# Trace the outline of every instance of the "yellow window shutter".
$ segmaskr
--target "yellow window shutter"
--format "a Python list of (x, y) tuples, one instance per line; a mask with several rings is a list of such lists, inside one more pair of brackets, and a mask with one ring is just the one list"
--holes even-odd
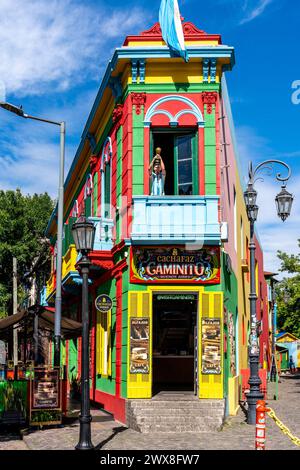
[(97, 312), (97, 316), (96, 333), (96, 368), (97, 374), (102, 374), (102, 347), (101, 328), (101, 314), (98, 310)]
[[(151, 364), (152, 353), (152, 295), (148, 292), (133, 291), (128, 293), (128, 361), (128, 398), (150, 398), (152, 395), (152, 362)], [(148, 349), (149, 373), (130, 373), (131, 355), (131, 326), (133, 318), (148, 318), (149, 323), (148, 334), (149, 338), (148, 341)]]
[[(199, 324), (198, 322), (199, 340), (199, 398), (223, 398), (223, 378), (224, 374), (223, 367), (223, 292), (205, 292), (200, 295), (199, 310)], [(219, 319), (220, 331), (219, 342), (220, 340), (219, 347), (221, 366), (221, 373), (203, 373), (203, 362), (202, 358), (204, 351), (204, 327), (205, 319)]]
[(111, 334), (111, 318), (112, 314), (111, 310), (107, 313), (107, 317), (108, 323), (107, 322), (108, 338), (108, 345), (107, 343), (108, 351), (108, 365), (107, 363), (108, 376), (112, 376), (112, 353)]

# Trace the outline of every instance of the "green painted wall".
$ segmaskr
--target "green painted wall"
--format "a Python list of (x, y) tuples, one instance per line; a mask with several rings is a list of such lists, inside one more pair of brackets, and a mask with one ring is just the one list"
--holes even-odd
[(116, 187), (116, 191), (117, 205), (120, 209), (116, 216), (116, 243), (120, 243), (122, 236), (122, 218), (121, 214), (122, 202), (122, 161), (123, 145), (122, 141), (123, 137), (123, 127), (121, 126), (118, 130), (116, 135), (117, 143), (117, 164)]
[(204, 122), (205, 120), (204, 136), (205, 158), (205, 191), (206, 195), (216, 195), (216, 140), (215, 117), (215, 107), (213, 104), (213, 110), (211, 114), (207, 114), (207, 105), (205, 105)]
[(77, 362), (77, 353), (78, 355), (77, 348), (77, 339), (72, 339), (70, 340), (69, 341), (69, 347), (68, 368), (68, 378), (71, 382), (72, 378), (76, 378), (77, 376), (78, 371)]
[(132, 195), (144, 195), (144, 121), (144, 111), (142, 106), (140, 114), (136, 114), (135, 108), (133, 109), (132, 126), (132, 161), (133, 165), (132, 172)]
[[(235, 336), (236, 332), (235, 325), (236, 324), (238, 305), (238, 287), (237, 278), (232, 270), (230, 274), (228, 271), (225, 264), (225, 258), (226, 254), (223, 252), (221, 252), (221, 267), (222, 265), (221, 274), (221, 279), (222, 283), (220, 287), (224, 290), (224, 306), (226, 309), (226, 318), (224, 318), (224, 334), (227, 338), (226, 353), (224, 353), (224, 393), (226, 397), (228, 394), (228, 378), (234, 376), (230, 370), (230, 356), (231, 346), (229, 332), (229, 324), (228, 326), (230, 312), (233, 316), (234, 334)], [(236, 343), (236, 349), (238, 346), (236, 341)], [(235, 358), (236, 360), (236, 353)], [(224, 314), (225, 317), (225, 311)]]

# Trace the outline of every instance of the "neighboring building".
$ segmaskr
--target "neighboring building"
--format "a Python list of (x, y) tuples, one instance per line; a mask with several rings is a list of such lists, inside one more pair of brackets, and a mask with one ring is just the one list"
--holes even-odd
[[(77, 255), (71, 232), (72, 223), (83, 212), (95, 222), (96, 230), (95, 248), (91, 254), (90, 301), (92, 319), (91, 338), (91, 398), (100, 403), (121, 422), (126, 422), (126, 400), (152, 397), (161, 390), (188, 390), (202, 400), (218, 400), (224, 404), (225, 414), (236, 414), (241, 396), (241, 377), (248, 370), (249, 304), (249, 261), (248, 257), (249, 227), (244, 201), (236, 150), (233, 124), (224, 74), (234, 66), (234, 48), (222, 45), (220, 36), (207, 34), (186, 21), (183, 26), (190, 59), (188, 63), (171, 56), (162, 39), (158, 23), (138, 36), (127, 36), (123, 46), (115, 51), (106, 71), (65, 184), (65, 227), (63, 256), (63, 315), (81, 320), (81, 280), (76, 268)], [(267, 345), (268, 327), (266, 288), (263, 272), (262, 252), (257, 241), (257, 257), (258, 317), (262, 319), (261, 360), (263, 366), (263, 344)], [(166, 168), (165, 195), (151, 196), (152, 182), (149, 176), (149, 167), (158, 146), (162, 149), (161, 154)], [(62, 362), (67, 365), (70, 378), (81, 372), (80, 354), (81, 342), (68, 341), (63, 347)], [(52, 274), (47, 284), (46, 302), (51, 306), (55, 302), (56, 219), (53, 214), (47, 229), (53, 248)], [(106, 314), (96, 311), (95, 300), (99, 294), (107, 294), (112, 300), (112, 309)]]
[[(288, 361), (290, 357), (291, 356), (292, 356), (296, 369), (300, 367), (300, 339), (298, 338), (294, 335), (290, 333), (286, 332), (282, 332), (277, 335), (276, 339), (276, 343), (277, 347), (286, 348), (288, 351)], [(287, 368), (289, 368), (288, 364), (287, 363)], [(281, 368), (284, 369), (283, 365)]]

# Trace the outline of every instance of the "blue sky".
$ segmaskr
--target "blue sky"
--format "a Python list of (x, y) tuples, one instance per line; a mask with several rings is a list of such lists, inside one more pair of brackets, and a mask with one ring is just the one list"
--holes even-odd
[[(270, 178), (257, 184), (260, 205), (259, 232), (265, 253), (266, 268), (276, 270), (278, 266), (275, 254), (278, 249), (296, 252), (300, 221), (299, 186), (297, 182), (300, 171), (300, 106), (292, 103), (292, 83), (300, 79), (298, 33), (300, 14), (300, 3), (289, 0), (179, 0), (181, 14), (206, 32), (222, 34), (223, 43), (236, 47), (236, 66), (227, 77), (243, 170), (246, 175), (247, 161), (257, 162), (269, 158), (283, 159), (292, 166), (293, 178), (288, 187), (296, 197), (292, 216), (284, 225), (276, 216), (273, 202), (277, 189)], [(101, 1), (57, 0), (0, 0), (0, 93), (7, 101), (24, 106), (25, 112), (67, 122), (67, 170), (72, 160), (86, 120), (107, 63), (115, 47), (120, 46), (127, 34), (135, 34), (150, 27), (158, 18), (160, 0)], [(0, 114), (0, 188), (7, 189), (19, 187), (26, 193), (47, 191), (55, 198), (57, 193), (58, 133), (55, 127), (21, 119), (2, 110)]]

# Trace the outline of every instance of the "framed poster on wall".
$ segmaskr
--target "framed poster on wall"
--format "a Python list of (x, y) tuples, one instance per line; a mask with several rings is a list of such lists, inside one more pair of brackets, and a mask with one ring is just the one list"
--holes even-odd
[(221, 320), (212, 318), (202, 318), (202, 362), (201, 366), (202, 374), (221, 374)]
[(150, 370), (149, 361), (149, 318), (139, 318), (135, 317), (130, 319), (130, 368), (129, 370), (130, 374), (135, 374), (139, 373), (144, 374), (149, 374)]

